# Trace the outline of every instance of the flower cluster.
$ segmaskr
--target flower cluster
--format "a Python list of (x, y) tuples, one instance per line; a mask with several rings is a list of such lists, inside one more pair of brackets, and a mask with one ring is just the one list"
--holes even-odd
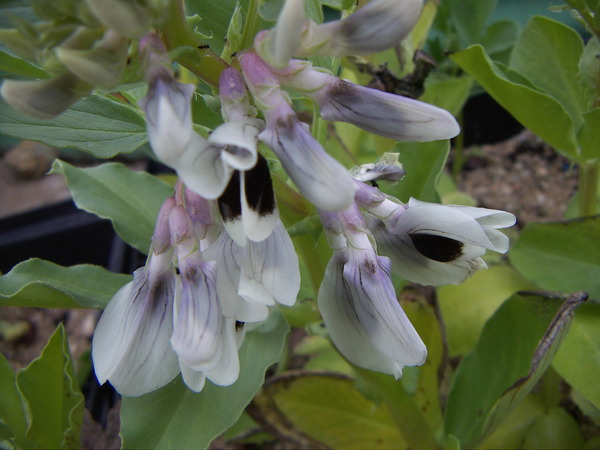
[(300, 193), (315, 206), (333, 253), (318, 293), (318, 305), (334, 345), (353, 364), (400, 377), (403, 367), (424, 363), (428, 350), (397, 301), (391, 277), (392, 267), (406, 280), (431, 285), (461, 282), (473, 272), (486, 266), (481, 257), (487, 249), (506, 253), (509, 240), (497, 229), (514, 225), (514, 215), (502, 211), (426, 203), (411, 199), (406, 205), (366, 183), (383, 180), (396, 181), (405, 173), (398, 165), (385, 161), (349, 171), (328, 154), (296, 112), (289, 91), (312, 100), (323, 120), (345, 122), (389, 139), (418, 142), (448, 139), (457, 135), (460, 127), (449, 112), (420, 101), (354, 84), (298, 58), (319, 55), (339, 57), (378, 52), (398, 44), (410, 31), (420, 16), (423, 0), (374, 0), (347, 17), (320, 25), (305, 18), (303, 0), (286, 0), (274, 29), (259, 32), (251, 48), (238, 53), (220, 75), (218, 86), (223, 123), (207, 134), (196, 131), (192, 118), (192, 101), (196, 86), (177, 82), (168, 51), (158, 34), (148, 32), (170, 0), (88, 0), (80, 6), (90, 20), (69, 30), (67, 38), (50, 47), (60, 63), (53, 79), (34, 82), (6, 81), (1, 94), (18, 109), (39, 117), (54, 117), (96, 86), (112, 87), (121, 79), (130, 39), (139, 39), (139, 53), (148, 91), (139, 104), (145, 112), (149, 142), (157, 158), (177, 172), (179, 179), (174, 196), (167, 199), (160, 210), (146, 266), (134, 271), (133, 280), (117, 292), (100, 319), (93, 341), (94, 365), (99, 382), (110, 381), (122, 395), (139, 396), (165, 385), (180, 373), (191, 390), (202, 391), (206, 378), (218, 385), (231, 385), (241, 372), (238, 354), (247, 327), (265, 320), (274, 304), (293, 306), (300, 288), (300, 270), (293, 243), (280, 219), (267, 161), (259, 151), (261, 144), (271, 149)]

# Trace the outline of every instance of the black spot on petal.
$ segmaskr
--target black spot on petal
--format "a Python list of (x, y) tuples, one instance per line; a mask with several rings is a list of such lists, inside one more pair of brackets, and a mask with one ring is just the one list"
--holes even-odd
[(224, 222), (233, 221), (241, 217), (240, 185), (240, 175), (239, 171), (235, 171), (232, 176), (230, 181), (224, 192), (218, 200), (219, 211)]
[(245, 186), (246, 200), (250, 208), (260, 216), (266, 216), (272, 214), (275, 209), (275, 198), (273, 190), (272, 182), (267, 162), (259, 153), (257, 163), (254, 168), (245, 173)]
[(240, 321), (237, 321), (236, 319), (235, 326), (236, 331), (239, 331), (244, 328), (245, 323)]
[(424, 256), (430, 259), (441, 262), (451, 262), (456, 260), (462, 256), (463, 243), (459, 241), (441, 236), (426, 234), (409, 234), (415, 248)]

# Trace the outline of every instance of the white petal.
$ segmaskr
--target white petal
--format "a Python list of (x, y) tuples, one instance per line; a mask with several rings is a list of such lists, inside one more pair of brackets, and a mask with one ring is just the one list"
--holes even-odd
[(393, 375), (398, 379), (402, 374), (403, 365), (387, 357), (378, 350), (370, 340), (363, 326), (360, 322), (356, 312), (352, 295), (343, 277), (343, 267), (344, 261), (335, 252), (326, 269), (325, 275), (318, 294), (318, 304), (330, 336), (336, 346), (345, 357), (354, 364), (361, 367)]
[(400, 141), (407, 141), (424, 142), (452, 138), (460, 132), (460, 127), (452, 115), (447, 111), (429, 104), (405, 97), (358, 85), (342, 80), (336, 80), (323, 88), (307, 95), (319, 103), (322, 117), (327, 120), (347, 122), (355, 125), (369, 132)]
[(182, 362), (193, 369), (203, 368), (213, 362), (220, 346), (221, 320), (221, 310), (217, 296), (215, 281), (216, 277), (216, 263), (211, 261), (185, 266), (186, 260), (194, 257), (191, 256), (180, 262), (182, 285), (181, 301), (175, 306), (178, 310), (170, 343)]
[(222, 149), (222, 157), (227, 165), (238, 170), (248, 170), (255, 166), (257, 159), (257, 136), (264, 127), (264, 122), (258, 119), (247, 119), (235, 121), (226, 122), (219, 126), (209, 135), (208, 140), (211, 143)]
[(179, 176), (188, 188), (204, 198), (211, 200), (218, 198), (224, 191), (231, 177), (233, 170), (225, 164), (221, 156), (224, 149), (209, 144), (206, 140), (199, 135), (195, 133), (189, 145), (179, 159), (172, 165), (176, 170)]
[(268, 34), (260, 36), (265, 40), (258, 40), (255, 42), (258, 52), (262, 58), (274, 67), (284, 68), (297, 50), (300, 43), (300, 37), (305, 20), (304, 17), (304, 0), (286, 0), (280, 13), (275, 27)]
[(287, 173), (304, 196), (318, 208), (328, 211), (340, 211), (345, 209), (353, 202), (355, 189), (351, 178), (344, 167), (326, 153), (317, 141), (306, 130), (296, 118), (289, 116), (274, 124), (270, 124), (259, 136), (277, 155)]
[[(257, 243), (251, 242), (246, 248), (240, 284), (240, 292), (242, 288), (242, 280), (248, 278), (257, 280), (264, 288), (279, 303), (290, 307), (295, 303), (300, 287), (300, 273), (298, 259), (292, 241), (283, 224), (279, 221), (272, 234), (265, 241)], [(243, 295), (261, 302), (260, 298), (246, 291)], [(255, 294), (263, 295), (259, 291)]]
[(158, 77), (150, 87), (146, 96), (139, 101), (139, 105), (145, 110), (147, 123), (147, 130), (151, 147), (157, 156), (166, 164), (175, 168), (179, 159), (187, 148), (195, 134), (192, 127), (191, 104), (191, 98), (195, 90), (194, 86), (190, 84), (181, 84), (172, 79)]
[(238, 379), (240, 368), (238, 352), (238, 337), (241, 335), (240, 342), (246, 332), (242, 329), (236, 332), (236, 322), (232, 319), (225, 319), (221, 338), (222, 344), (220, 357), (215, 367), (206, 371), (206, 376), (215, 384), (221, 386), (228, 386), (232, 384)]
[(205, 384), (206, 376), (204, 371), (200, 371), (194, 370), (188, 366), (180, 360), (180, 366), (182, 377), (185, 383), (189, 389), (195, 392), (201, 392)]
[(402, 365), (414, 366), (424, 364), (427, 354), (426, 347), (408, 318), (398, 303), (390, 276), (390, 262), (388, 258), (378, 257), (372, 251), (358, 258), (352, 258), (344, 266), (343, 275), (353, 298), (355, 308), (360, 322), (373, 345), (382, 353), (392, 360)]
[(409, 208), (399, 216), (395, 224), (391, 225), (391, 229), (394, 233), (401, 234), (426, 234), (440, 236), (447, 238), (493, 250), (494, 246), (487, 236), (480, 224), (474, 219), (468, 215), (463, 213), (458, 210), (443, 205), (431, 204), (422, 204)]
[(217, 290), (222, 309), (222, 315), (232, 318), (242, 322), (258, 322), (266, 319), (268, 315), (268, 310), (266, 305), (248, 301), (239, 296), (238, 291), (241, 272), (240, 266), (243, 255), (243, 249), (236, 244), (225, 231), (220, 236), (215, 243), (208, 248), (205, 253), (205, 258), (217, 261)]
[(474, 260), (446, 263), (432, 260), (424, 256), (416, 250), (408, 237), (395, 235), (389, 231), (382, 221), (369, 214), (364, 214), (368, 226), (378, 244), (378, 250), (393, 259), (393, 269), (405, 279), (419, 284), (436, 286), (447, 284), (460, 284), (474, 272), (486, 267), (484, 262), (479, 257)]
[[(250, 171), (240, 173), (241, 189), (240, 199), (241, 199), (242, 220), (245, 237), (251, 241), (258, 242), (265, 240), (271, 234), (274, 227), (280, 222), (279, 217), (279, 212), (276, 206), (270, 175), (266, 161), (261, 157), (259, 164)], [(253, 204), (249, 204), (249, 199)]]
[(179, 372), (176, 355), (170, 347), (169, 341), (172, 331), (172, 315), (175, 286), (174, 272), (171, 276), (162, 278), (154, 287), (150, 287), (146, 277), (145, 268), (140, 268), (134, 272), (134, 280), (126, 285), (117, 292), (102, 315), (94, 333), (92, 353), (96, 375), (101, 384), (108, 380), (124, 396), (139, 396), (162, 387), (174, 378)]

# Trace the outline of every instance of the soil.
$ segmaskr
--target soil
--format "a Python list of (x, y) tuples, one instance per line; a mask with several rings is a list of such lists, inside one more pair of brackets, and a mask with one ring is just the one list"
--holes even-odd
[[(549, 221), (561, 219), (570, 198), (577, 188), (577, 170), (570, 168), (567, 160), (555, 152), (529, 131), (522, 131), (516, 135), (496, 144), (472, 145), (465, 149), (466, 161), (464, 169), (457, 180), (459, 188), (475, 198), (479, 206), (510, 211), (517, 215), (520, 227), (531, 221)], [(20, 370), (37, 357), (59, 322), (64, 323), (69, 337), (69, 348), (76, 362), (89, 351), (92, 333), (99, 314), (93, 310), (72, 310), (2, 307), (0, 311), (0, 349), (15, 370)], [(28, 208), (35, 208), (42, 204), (64, 199), (67, 191), (61, 178), (55, 175), (45, 176), (35, 179), (19, 177), (10, 161), (5, 158), (0, 161), (0, 218)], [(111, 407), (106, 407), (100, 424), (86, 411), (82, 444), (84, 448), (119, 448), (118, 402)], [(29, 167), (27, 173), (37, 173)]]

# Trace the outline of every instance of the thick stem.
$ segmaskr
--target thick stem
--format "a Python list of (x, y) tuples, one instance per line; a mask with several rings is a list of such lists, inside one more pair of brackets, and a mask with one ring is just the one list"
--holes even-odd
[(588, 161), (581, 164), (579, 174), (579, 182), (580, 200), (579, 209), (581, 217), (593, 216), (598, 214), (599, 179), (600, 175), (600, 161), (595, 160), (593, 161)]
[(213, 88), (218, 88), (220, 74), (228, 65), (211, 50), (199, 44), (189, 28), (186, 19), (183, 3), (181, 0), (172, 1), (167, 12), (167, 17), (165, 25), (161, 31), (163, 41), (168, 49), (172, 50), (178, 47), (190, 47), (190, 51), (183, 54), (177, 61)]
[(249, 0), (248, 9), (248, 13), (244, 25), (242, 37), (241, 42), (241, 48), (244, 49), (252, 47), (253, 45), (254, 38), (258, 32), (259, 23), (258, 6), (258, 0)]

